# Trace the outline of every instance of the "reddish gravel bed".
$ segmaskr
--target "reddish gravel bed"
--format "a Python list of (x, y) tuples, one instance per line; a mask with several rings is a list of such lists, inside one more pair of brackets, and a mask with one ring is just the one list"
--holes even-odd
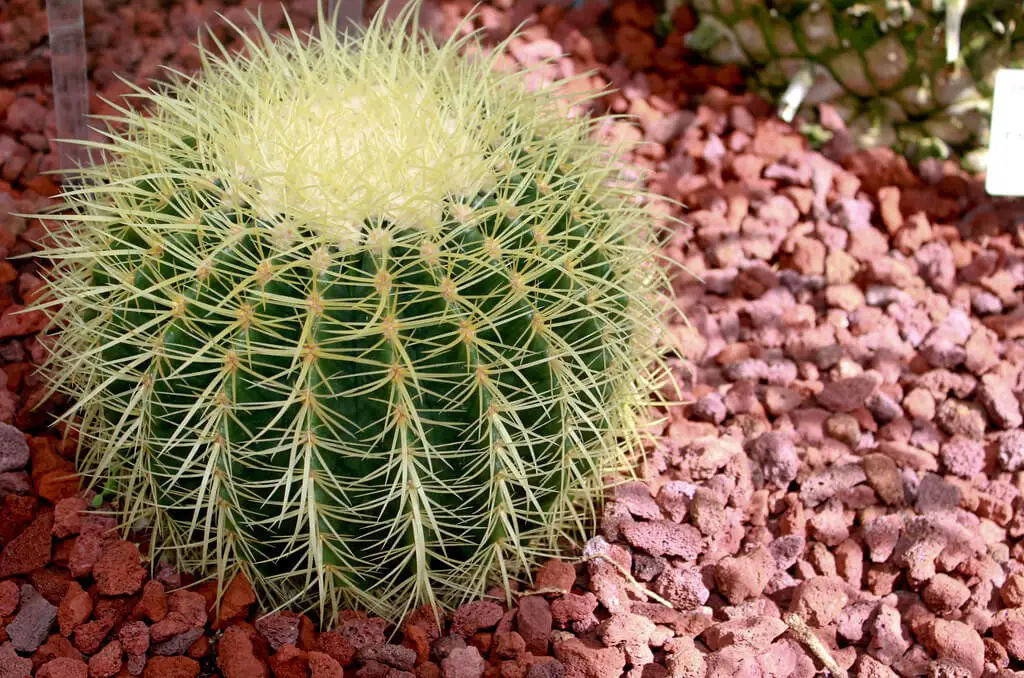
[[(648, 142), (632, 158), (656, 191), (689, 206), (683, 213), (665, 201), (653, 207), (684, 220), (664, 248), (702, 279), (680, 276), (676, 284), (692, 326), (678, 328), (685, 354), (677, 363), (687, 405), (671, 408), (638, 482), (616, 487), (599, 530), (577, 563), (549, 562), (509, 610), (500, 596), (463, 606), (441, 630), (421, 611), (397, 628), (352, 612), (321, 633), (306, 616), (287, 612), (261, 617), (245, 580), (234, 581), (217, 611), (210, 586), (183, 588), (189, 581), (166, 567), (152, 574), (136, 544), (118, 539), (113, 521), (87, 509), (73, 474), (73, 441), (47, 428), (51, 409), (37, 409), (40, 317), (13, 315), (39, 288), (33, 260), (0, 261), (0, 645), (0, 678), (108, 678), (113, 676), (262, 678), (618, 678), (775, 678), (816, 675), (973, 677), (1024, 675), (1024, 340), (1024, 203), (986, 199), (981, 182), (940, 161), (913, 168), (887, 150), (853, 154), (839, 123), (824, 116), (836, 135), (818, 154), (761, 101), (708, 84), (736, 85), (735, 71), (697, 66), (682, 47), (680, 32), (656, 39), (653, 11), (631, 3), (572, 12), (506, 0), (481, 7), (482, 22), (493, 39), (526, 17), (535, 19), (525, 38), (513, 43), (509, 67), (567, 52), (537, 77), (553, 79), (597, 67), (592, 84), (616, 87), (597, 107), (638, 117), (603, 129), (608, 139)], [(43, 228), (9, 214), (40, 209), (56, 188), (39, 171), (53, 166), (45, 18), (40, 0), (0, 0), (0, 245), (7, 256), (31, 252)], [(215, 7), (205, 3), (115, 5), (88, 1), (91, 83), (109, 98), (126, 91), (113, 76), (152, 77), (162, 62), (194, 69), (197, 53), (187, 42)], [(442, 3), (432, 21), (443, 34), (470, 8), (467, 2)], [(291, 3), (300, 29), (310, 21), (312, 2)], [(236, 21), (251, 2), (223, 8)], [(684, 9), (676, 25), (693, 25)]]

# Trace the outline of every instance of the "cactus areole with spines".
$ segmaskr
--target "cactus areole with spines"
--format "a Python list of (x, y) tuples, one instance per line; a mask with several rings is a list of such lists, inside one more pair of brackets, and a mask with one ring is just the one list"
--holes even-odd
[(361, 34), (336, 35), (323, 13), (315, 35), (270, 37), (261, 28), (242, 56), (205, 49), (199, 76), (179, 76), (159, 91), (138, 91), (147, 112), (119, 108), (120, 130), (106, 133), (106, 164), (83, 170), (83, 185), (66, 191), (50, 247), (39, 254), (54, 262), (37, 307), (52, 313), (52, 350), (43, 369), (53, 391), (70, 395), (66, 418), (80, 429), (80, 469), (96, 485), (109, 487), (126, 526), (143, 519), (152, 529), (154, 554), (227, 583), (238, 569), (250, 578), (265, 606), (304, 605), (327, 618), (351, 604), (393, 620), (417, 605), (451, 608), (585, 539), (608, 476), (627, 468), (644, 435), (646, 413), (665, 388), (665, 314), (675, 310), (667, 273), (658, 261), (658, 224), (641, 189), (620, 183), (613, 150), (593, 139), (594, 119), (558, 111), (558, 90), (524, 87), (525, 71), (503, 74), (493, 63), (505, 43), (488, 53), (471, 34), (437, 42), (418, 37), (414, 2), (391, 24), (378, 15)]

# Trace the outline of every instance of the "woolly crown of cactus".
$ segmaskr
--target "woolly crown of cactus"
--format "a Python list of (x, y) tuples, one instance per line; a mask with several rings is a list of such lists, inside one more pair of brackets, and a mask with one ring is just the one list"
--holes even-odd
[(615, 166), (620, 153), (593, 140), (597, 119), (563, 114), (557, 89), (524, 87), (527, 71), (501, 73), (493, 63), (508, 41), (488, 53), (472, 33), (438, 42), (418, 39), (415, 2), (389, 24), (380, 12), (364, 31), (338, 36), (321, 10), (314, 35), (270, 37), (259, 24), (243, 55), (204, 49), (199, 77), (179, 75), (161, 91), (136, 91), (146, 112), (121, 107), (102, 145), (106, 163), (82, 170), (83, 185), (67, 189), (49, 250), (48, 292), (36, 305), (52, 313), (52, 351), (43, 369), (53, 392), (64, 392), (73, 404), (63, 417), (80, 429), (80, 468), (95, 486), (110, 487), (124, 525), (148, 524), (155, 553), (225, 583), (239, 570), (250, 578), (264, 604), (316, 607), (322, 618), (354, 605), (394, 621), (414, 606), (453, 607), (585, 539), (608, 476), (627, 469), (644, 436), (647, 413), (665, 388), (666, 314), (673, 310), (667, 272), (658, 264), (658, 225), (640, 188), (622, 182)]

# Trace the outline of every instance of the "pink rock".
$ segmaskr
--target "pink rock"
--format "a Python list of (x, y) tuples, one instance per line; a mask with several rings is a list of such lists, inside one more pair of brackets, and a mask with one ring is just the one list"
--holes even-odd
[(865, 524), (863, 530), (863, 538), (868, 550), (869, 557), (872, 562), (879, 563), (887, 561), (892, 554), (899, 540), (903, 526), (903, 517), (897, 514), (878, 516)]
[(555, 656), (565, 667), (565, 678), (620, 678), (624, 670), (626, 662), (623, 650), (616, 647), (594, 647), (575, 637), (554, 639), (554, 650)]
[(757, 652), (767, 649), (787, 628), (786, 624), (779, 618), (759, 615), (755, 615), (732, 620), (714, 625), (703, 633), (702, 638), (711, 650), (719, 650), (732, 645), (741, 645)]
[(884, 664), (890, 665), (910, 648), (911, 643), (908, 631), (903, 627), (899, 612), (891, 606), (885, 605), (880, 608), (874, 621), (871, 625), (871, 637), (868, 647), (868, 652), (875, 658)]
[(730, 646), (706, 656), (707, 668), (706, 678), (762, 678), (762, 671), (753, 652), (748, 648), (741, 646)]
[(732, 604), (739, 604), (746, 600), (760, 596), (768, 582), (776, 571), (775, 560), (770, 551), (762, 546), (750, 553), (736, 558), (730, 557), (724, 558), (715, 565), (714, 572), (715, 581), (718, 589)]
[(666, 667), (673, 678), (702, 678), (706, 675), (707, 667), (704, 654), (695, 645), (693, 639), (687, 636), (677, 636), (666, 642), (664, 648), (666, 652)]
[(985, 464), (985, 452), (983, 443), (957, 434), (941, 445), (940, 452), (940, 459), (948, 472), (961, 478), (970, 479), (983, 472)]
[(868, 374), (845, 378), (826, 384), (822, 391), (817, 394), (817, 400), (825, 407), (834, 412), (849, 412), (863, 405), (870, 394), (874, 391), (878, 384), (878, 380)]
[(757, 662), (761, 669), (763, 678), (801, 678), (813, 676), (816, 672), (811, 660), (790, 641), (786, 640), (781, 640), (774, 643), (764, 651), (757, 656)]
[(486, 668), (486, 664), (475, 646), (469, 646), (464, 648), (455, 648), (441, 663), (441, 671), (444, 678), (480, 678)]
[(860, 655), (854, 674), (855, 678), (898, 678), (898, 676), (891, 668), (868, 655)]
[(971, 591), (964, 583), (955, 578), (943, 573), (939, 573), (928, 582), (921, 592), (921, 598), (929, 608), (940, 614), (950, 614), (960, 608), (970, 599)]
[(790, 437), (780, 432), (770, 431), (760, 435), (750, 447), (749, 452), (751, 459), (755, 464), (755, 468), (759, 471), (765, 483), (780, 489), (784, 489), (795, 479), (800, 463), (795, 447)]
[(636, 522), (623, 528), (622, 534), (631, 545), (656, 557), (667, 555), (692, 561), (696, 559), (702, 547), (702, 539), (699, 531), (690, 525), (681, 525), (668, 520), (659, 519), (650, 521)]
[(700, 572), (696, 567), (687, 565), (666, 567), (653, 583), (653, 590), (673, 604), (678, 610), (693, 610), (705, 604), (710, 596), (710, 591), (705, 586)]
[(968, 671), (974, 676), (981, 676), (984, 668), (985, 658), (984, 643), (976, 630), (962, 622), (940, 619), (936, 619), (928, 624), (921, 635), (921, 641), (930, 652), (940, 658), (954, 662)]
[(835, 620), (846, 605), (848, 600), (846, 583), (837, 577), (818, 576), (807, 580), (798, 586), (795, 591), (789, 609), (804, 619), (813, 627), (819, 628), (827, 626)]
[(1019, 661), (1024, 659), (1024, 621), (1013, 619), (1009, 619), (995, 626), (992, 630), (994, 639), (1004, 647), (1009, 656)]
[(644, 666), (654, 661), (654, 656), (650, 649), (649, 644), (656, 629), (654, 622), (645, 616), (637, 614), (627, 613), (614, 615), (603, 623), (599, 631), (599, 635), (603, 643), (608, 647), (619, 646), (623, 648), (628, 663), (634, 667)]
[(6, 121), (7, 127), (16, 132), (41, 132), (47, 117), (47, 109), (31, 97), (17, 97), (10, 105), (7, 110)]
[(1009, 384), (991, 375), (985, 375), (982, 380), (978, 395), (980, 402), (988, 414), (990, 419), (1000, 429), (1012, 429), (1020, 427), (1024, 421), (1024, 417), (1022, 417), (1020, 403)]
[(662, 518), (659, 506), (651, 495), (648, 487), (644, 482), (636, 481), (614, 486), (613, 491), (615, 501), (625, 506), (634, 517), (645, 520), (656, 520)]

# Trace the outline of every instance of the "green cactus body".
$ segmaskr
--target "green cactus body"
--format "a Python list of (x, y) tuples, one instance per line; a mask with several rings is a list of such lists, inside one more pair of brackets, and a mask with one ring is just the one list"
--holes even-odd
[(318, 605), (327, 613), (354, 603), (392, 619), (419, 603), (458, 604), (584, 536), (607, 474), (623, 468), (640, 437), (640, 421), (663, 377), (660, 342), (669, 288), (655, 259), (657, 232), (635, 189), (613, 185), (614, 167), (589, 135), (590, 123), (559, 116), (548, 93), (526, 93), (516, 77), (494, 73), (488, 59), (464, 60), (455, 51), (470, 38), (434, 45), (406, 38), (414, 5), (392, 25), (375, 21), (356, 44), (327, 32), (317, 40), (252, 43), (250, 59), (207, 60), (201, 79), (177, 82), (169, 93), (147, 93), (151, 115), (122, 111), (126, 130), (109, 138), (110, 162), (85, 172), (92, 184), (66, 194), (68, 228), (57, 230), (46, 306), (55, 301), (53, 352), (45, 368), (55, 388), (73, 395), (83, 443), (82, 469), (99, 482), (115, 481), (126, 524), (145, 516), (153, 526), (155, 545), (189, 567), (247, 574), (270, 603)]
[(780, 105), (780, 113), (789, 121), (801, 108), (813, 119), (813, 106), (826, 102), (835, 106), (861, 146), (889, 145), (915, 155), (948, 156), (953, 150), (962, 154), (965, 165), (983, 168), (996, 69), (1024, 65), (1024, 5), (1018, 0), (953, 0), (819, 1), (692, 0), (701, 24), (688, 38), (690, 44), (717, 62), (747, 66), (753, 87)]

